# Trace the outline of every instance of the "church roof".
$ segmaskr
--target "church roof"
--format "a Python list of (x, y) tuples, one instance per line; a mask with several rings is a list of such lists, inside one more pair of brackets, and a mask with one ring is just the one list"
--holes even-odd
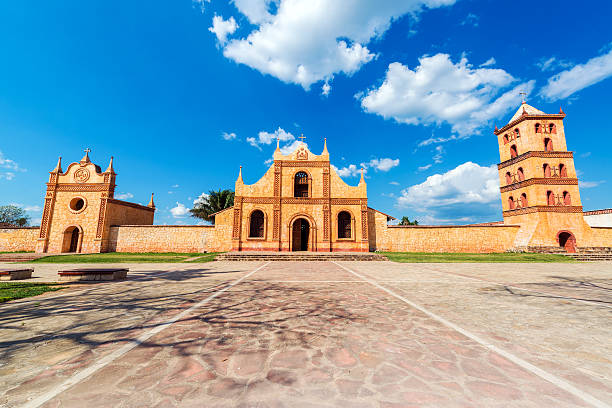
[(524, 102), (521, 105), (513, 116), (510, 120), (509, 123), (513, 122), (519, 118), (523, 115), (523, 110), (529, 115), (545, 115), (547, 114), (543, 112)]

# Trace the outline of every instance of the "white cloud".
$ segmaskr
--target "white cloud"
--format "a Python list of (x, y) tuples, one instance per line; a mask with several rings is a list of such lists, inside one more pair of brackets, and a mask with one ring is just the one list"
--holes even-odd
[(23, 207), (25, 208), (23, 209), (28, 212), (38, 212), (42, 211), (42, 208), (40, 206), (36, 205), (31, 205)]
[(228, 19), (229, 20), (225, 20), (220, 16), (213, 16), (213, 25), (209, 29), (209, 31), (215, 34), (218, 40), (221, 45), (225, 45), (227, 42), (227, 37), (235, 32), (238, 26), (233, 16)]
[(193, 205), (195, 206), (203, 202), (208, 199), (209, 195), (209, 194), (203, 192), (193, 201)]
[(189, 214), (189, 209), (182, 204), (183, 203), (176, 202), (176, 207), (171, 208), (170, 211), (173, 217), (176, 218), (182, 218)]
[(535, 81), (524, 83), (500, 95), (503, 90), (517, 80), (503, 69), (473, 68), (464, 56), (457, 64), (452, 62), (448, 54), (439, 54), (432, 56), (424, 56), (419, 59), (420, 65), (413, 70), (397, 62), (389, 64), (384, 81), (380, 87), (372, 89), (361, 97), (361, 105), (366, 112), (378, 114), (387, 119), (392, 118), (400, 123), (416, 125), (421, 124), (425, 125), (447, 123), (452, 126), (452, 130), (464, 138), (475, 132), (493, 118), (497, 117), (520, 104), (520, 90), (531, 93)]
[(568, 61), (564, 60), (559, 60), (555, 57), (548, 58), (544, 57), (539, 60), (535, 65), (540, 68), (542, 72), (546, 72), (553, 71), (557, 69), (563, 69), (572, 67), (574, 64)]
[(397, 166), (401, 163), (399, 159), (383, 158), (378, 159), (373, 159), (366, 163), (362, 163), (363, 168), (373, 168), (380, 171), (387, 172), (392, 168)]
[(192, 0), (192, 4), (194, 8), (198, 8), (203, 14), (205, 11), (205, 5), (206, 3), (210, 3), (210, 0)]
[(436, 163), (437, 164), (442, 163), (442, 160), (444, 152), (443, 146), (436, 146), (435, 150), (436, 152), (436, 153), (432, 158), (435, 164)]
[[(302, 143), (301, 141), (294, 140), (294, 141), (280, 148), (281, 154), (286, 155), (288, 155), (294, 152)], [(308, 147), (307, 143), (303, 143), (307, 149)]]
[(227, 141), (236, 139), (237, 136), (236, 133), (232, 133), (224, 132), (222, 134), (222, 138)]
[(461, 23), (462, 26), (468, 25), (469, 26), (478, 27), (479, 25), (479, 17), (473, 13), (469, 13), (466, 17)]
[(565, 98), (581, 90), (608, 78), (612, 75), (612, 49), (605, 54), (592, 58), (584, 64), (577, 65), (570, 69), (559, 73), (551, 77), (548, 81), (547, 85), (542, 88), (540, 94), (546, 98), (552, 101)]
[(299, 84), (307, 91), (313, 83), (324, 80), (331, 80), (334, 74), (343, 73), (350, 76), (376, 56), (366, 46), (372, 39), (381, 37), (394, 21), (407, 14), (415, 17), (426, 8), (435, 8), (453, 4), (457, 0), (380, 0), (375, 2), (366, 0), (323, 1), (303, 0), (234, 0), (234, 5), (256, 28), (245, 38), (233, 39), (224, 47), (223, 56), (289, 83)]
[(483, 63), (478, 67), (486, 67), (491, 66), (496, 64), (496, 59), (493, 57), (492, 57), (485, 62)]
[(411, 209), (426, 214), (425, 218), (419, 216), (419, 220), (425, 220), (443, 222), (451, 221), (460, 222), (468, 222), (473, 221), (475, 217), (485, 214), (492, 217), (498, 212), (500, 196), (499, 187), (498, 171), (495, 165), (484, 167), (472, 162), (466, 162), (445, 173), (430, 176), (422, 183), (404, 189), (397, 201), (398, 207)]
[(420, 166), (418, 167), (418, 171), (420, 172), (425, 171), (432, 167), (432, 164), (426, 164), (428, 165)]
[(601, 184), (605, 183), (605, 180), (602, 180), (598, 181), (579, 181), (579, 187), (584, 189), (589, 188), (593, 188), (598, 186)]
[(0, 150), (0, 179), (12, 180), (15, 176), (15, 172), (22, 172), (26, 170), (20, 168), (16, 162), (12, 160), (5, 157)]
[(249, 144), (261, 150), (260, 145), (269, 145), (278, 138), (281, 142), (286, 142), (295, 140), (295, 137), (290, 133), (279, 127), (277, 130), (272, 133), (260, 131), (257, 138), (253, 137), (247, 137), (246, 140)]
[(388, 183), (391, 185), (395, 185), (396, 186), (400, 185), (400, 183), (396, 181), (392, 181)]
[(340, 168), (335, 167), (337, 166), (331, 165), (331, 166), (337, 173), (340, 177), (353, 177), (357, 176), (361, 174), (361, 169), (354, 164), (350, 164), (350, 165)]
[(115, 198), (121, 200), (129, 199), (134, 197), (133, 194), (128, 192), (129, 193), (123, 193), (115, 194)]
[(331, 91), (331, 87), (329, 84), (329, 82), (325, 82), (322, 86), (322, 90), (321, 94), (324, 96), (328, 96)]

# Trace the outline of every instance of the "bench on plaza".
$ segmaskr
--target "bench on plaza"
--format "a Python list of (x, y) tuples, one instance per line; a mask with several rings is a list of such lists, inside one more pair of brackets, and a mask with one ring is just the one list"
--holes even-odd
[(33, 268), (21, 268), (19, 269), (0, 269), (0, 280), (17, 280), (30, 279), (34, 270)]
[(58, 273), (60, 281), (112, 281), (125, 279), (129, 270), (128, 268), (110, 268), (106, 269), (94, 268), (77, 268), (79, 269), (60, 270)]

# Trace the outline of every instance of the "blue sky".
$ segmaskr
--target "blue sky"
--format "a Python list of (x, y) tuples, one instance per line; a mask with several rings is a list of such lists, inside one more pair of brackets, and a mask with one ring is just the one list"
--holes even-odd
[(402, 1), (218, 0), (43, 2), (25, 0), (0, 4), (0, 205), (16, 203), (27, 208), (34, 224), (39, 220), (47, 176), (61, 154), (65, 164), (81, 159), (85, 147), (92, 148), (91, 159), (105, 169), (112, 154), (118, 176), (117, 197), (146, 204), (151, 192), (156, 192), (156, 224), (197, 223), (185, 213), (201, 193), (220, 188), (233, 188), (240, 164), (247, 184), (263, 176), (279, 135), (288, 149), (302, 132), (311, 150), (319, 154), (326, 136), (332, 161), (348, 184), (358, 184), (358, 167), (366, 166), (370, 206), (399, 217), (405, 214), (424, 223), (467, 223), (502, 219), (495, 165), (499, 159), (493, 127), (505, 124), (520, 104), (520, 91), (529, 92), (528, 103), (546, 112), (555, 113), (563, 106), (569, 150), (575, 151), (575, 161), (582, 182), (581, 195), (585, 210), (612, 207), (608, 162), (612, 145), (608, 124), (612, 81), (612, 30), (608, 20), (612, 5), (602, 1), (595, 7), (579, 7), (568, 1), (406, 0)]

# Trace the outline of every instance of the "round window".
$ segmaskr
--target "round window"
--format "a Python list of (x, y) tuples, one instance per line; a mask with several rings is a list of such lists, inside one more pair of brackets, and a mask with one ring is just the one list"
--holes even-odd
[(85, 204), (85, 202), (82, 198), (78, 197), (74, 198), (70, 201), (70, 208), (74, 211), (80, 211), (84, 208)]

